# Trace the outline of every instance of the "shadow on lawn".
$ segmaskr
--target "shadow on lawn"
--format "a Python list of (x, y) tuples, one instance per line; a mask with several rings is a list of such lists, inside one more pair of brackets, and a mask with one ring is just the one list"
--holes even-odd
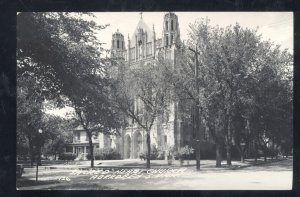
[(61, 185), (51, 186), (46, 189), (49, 190), (80, 190), (111, 190), (112, 188), (104, 186), (95, 183), (91, 184), (93, 183), (71, 183), (67, 185)]
[(40, 181), (36, 182), (35, 180), (29, 180), (25, 178), (18, 178), (16, 182), (16, 187), (18, 188), (32, 186), (45, 185), (58, 183), (60, 182), (56, 180)]
[[(17, 179), (16, 186), (17, 189), (22, 190), (27, 188), (25, 187), (29, 187), (36, 186), (34, 190), (84, 190), (88, 189), (95, 190), (111, 190), (111, 188), (110, 187), (102, 186), (98, 184), (94, 183), (89, 183), (87, 184), (86, 182), (80, 183), (74, 183), (70, 182), (66, 183), (62, 183), (57, 180), (40, 181), (36, 182), (34, 181), (36, 180), (30, 180), (23, 178), (19, 178), (21, 179)], [(40, 189), (38, 186), (41, 186)]]
[(270, 160), (266, 162), (263, 162), (257, 165), (255, 165), (255, 170), (259, 171), (261, 167), (265, 171), (292, 171), (293, 169), (293, 160), (291, 159), (280, 159), (278, 160)]

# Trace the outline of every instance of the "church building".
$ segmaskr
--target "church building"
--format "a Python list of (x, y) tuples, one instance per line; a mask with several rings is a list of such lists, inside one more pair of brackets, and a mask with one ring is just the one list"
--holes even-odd
[[(163, 30), (160, 38), (155, 31), (154, 24), (151, 29), (144, 21), (141, 12), (140, 19), (132, 36), (130, 36), (125, 44), (124, 35), (118, 30), (112, 35), (111, 50), (111, 58), (123, 61), (125, 65), (133, 67), (141, 65), (141, 61), (146, 64), (156, 60), (158, 57), (162, 57), (175, 65), (177, 54), (181, 52), (182, 43), (180, 37), (180, 33), (178, 16), (174, 13), (168, 13), (165, 14), (161, 22), (163, 23)], [(191, 120), (181, 117), (181, 111), (189, 108), (186, 101), (179, 102), (170, 103), (168, 112), (165, 112), (157, 117), (150, 132), (151, 146), (155, 146), (159, 150), (165, 153), (166, 160), (166, 152), (169, 147), (179, 148), (188, 145), (193, 146), (194, 138)], [(122, 128), (121, 136), (106, 136), (99, 134), (95, 139), (95, 144), (94, 149), (109, 148), (113, 148), (120, 153), (123, 159), (138, 159), (141, 153), (145, 153), (147, 149), (146, 140), (146, 132), (138, 124), (133, 121), (128, 121), (129, 125), (125, 128)], [(69, 144), (69, 152), (77, 153), (81, 151), (83, 154), (87, 154), (86, 141), (78, 141), (78, 136), (73, 143)], [(135, 114), (139, 114), (143, 109), (143, 102), (137, 98), (134, 101), (134, 110)], [(75, 131), (77, 137), (82, 130), (79, 129)]]
[[(139, 66), (142, 62), (146, 64), (158, 58), (159, 56), (170, 61), (175, 65), (176, 58), (176, 54), (180, 52), (181, 43), (178, 16), (174, 13), (169, 13), (165, 14), (161, 22), (163, 23), (163, 31), (161, 35), (158, 35), (155, 31), (154, 24), (151, 29), (144, 21), (141, 13), (140, 19), (132, 36), (128, 38), (127, 42), (125, 45), (124, 36), (119, 30), (112, 35), (111, 58), (116, 58), (125, 62), (124, 64), (132, 67)], [(157, 117), (150, 133), (151, 145), (162, 151), (166, 151), (170, 147), (174, 146), (178, 148), (183, 146), (192, 141), (192, 130), (191, 125), (183, 122), (180, 116), (180, 103), (171, 103), (169, 111)], [(120, 147), (123, 147), (121, 153), (124, 159), (132, 159), (139, 158), (139, 155), (147, 150), (146, 141), (146, 133), (138, 124), (134, 123), (123, 129), (121, 139), (119, 139)], [(139, 113), (143, 107), (142, 101), (137, 98), (134, 102), (134, 107), (135, 113)]]

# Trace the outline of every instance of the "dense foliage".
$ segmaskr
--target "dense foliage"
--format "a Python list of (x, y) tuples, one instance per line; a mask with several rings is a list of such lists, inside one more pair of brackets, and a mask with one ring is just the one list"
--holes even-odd
[[(17, 17), (17, 66), (18, 79), (25, 75), (31, 75), (35, 83), (39, 85), (35, 88), (39, 91), (39, 96), (42, 100), (46, 99), (55, 101), (58, 107), (67, 105), (72, 106), (75, 110), (78, 123), (85, 129), (89, 138), (90, 147), (92, 147), (92, 142), (91, 138), (94, 132), (115, 132), (118, 125), (118, 119), (115, 112), (111, 110), (109, 102), (109, 96), (108, 81), (106, 77), (106, 60), (100, 57), (104, 50), (101, 46), (101, 44), (95, 36), (95, 32), (106, 27), (97, 25), (94, 21), (87, 19), (94, 16), (88, 13), (46, 13), (40, 12), (36, 13), (26, 12), (20, 12)], [(93, 158), (90, 165), (93, 166)], [(92, 154), (93, 149), (90, 148)]]
[[(235, 147), (240, 153), (242, 161), (250, 146), (255, 151), (261, 150), (266, 153), (267, 149), (272, 145), (274, 149), (287, 149), (284, 145), (285, 141), (289, 141), (291, 146), (292, 134), (292, 76), (293, 56), (286, 50), (281, 51), (280, 48), (267, 41), (262, 41), (256, 30), (252, 30), (242, 27), (238, 24), (224, 28), (210, 25), (209, 19), (197, 21), (190, 25), (190, 38), (186, 46), (183, 46), (181, 55), (171, 78), (177, 93), (182, 98), (192, 100), (195, 104), (199, 101), (201, 120), (201, 124), (208, 130), (216, 145), (217, 166), (221, 165), (222, 153), (225, 147), (226, 151), (227, 164), (231, 165), (231, 156), (232, 148)], [(199, 87), (195, 86), (195, 54), (187, 48), (195, 48), (196, 46), (199, 53)], [(197, 92), (197, 87), (199, 90), (199, 95)]]

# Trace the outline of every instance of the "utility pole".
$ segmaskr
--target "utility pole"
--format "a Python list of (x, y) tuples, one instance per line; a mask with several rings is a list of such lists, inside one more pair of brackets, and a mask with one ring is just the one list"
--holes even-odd
[(197, 97), (196, 95), (195, 110), (195, 119), (196, 119), (195, 123), (196, 129), (195, 128), (196, 136), (196, 168), (199, 172), (200, 168), (200, 122), (200, 118), (199, 110), (200, 112), (199, 99), (199, 77), (198, 79), (199, 74), (198, 55), (200, 55), (200, 54), (197, 49), (197, 45), (196, 43), (195, 50), (190, 48), (190, 46), (188, 49), (193, 52), (195, 53), (195, 77), (196, 87), (196, 91)]

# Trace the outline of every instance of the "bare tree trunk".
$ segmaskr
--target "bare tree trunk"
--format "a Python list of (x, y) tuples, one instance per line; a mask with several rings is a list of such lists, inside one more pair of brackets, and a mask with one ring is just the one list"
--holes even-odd
[(227, 165), (232, 165), (231, 160), (231, 146), (229, 142), (227, 142), (226, 147), (226, 153)]
[(278, 145), (275, 145), (275, 157), (277, 161), (278, 158)]
[(244, 154), (242, 152), (241, 157), (241, 162), (244, 163), (245, 162), (244, 158)]
[(254, 152), (255, 162), (257, 162), (258, 152), (258, 148), (256, 139), (254, 139), (254, 150), (255, 148)]
[(221, 167), (222, 157), (222, 148), (220, 143), (216, 140), (216, 167)]
[(273, 160), (275, 151), (274, 140), (273, 138), (272, 140), (272, 147), (271, 156), (271, 160)]
[(30, 163), (31, 167), (33, 167), (34, 159), (35, 161), (35, 156), (33, 148), (32, 140), (29, 138), (29, 145), (30, 159)]
[(244, 163), (244, 151), (241, 146), (237, 145), (236, 146), (239, 152), (241, 158), (241, 162)]
[(267, 160), (267, 147), (265, 145), (264, 150), (264, 162), (268, 161)]
[(147, 149), (147, 155), (146, 168), (149, 169), (150, 169), (150, 161), (151, 147), (150, 136), (150, 132), (147, 131), (146, 137)]
[(226, 153), (227, 165), (232, 165), (231, 160), (231, 118), (229, 113), (231, 113), (227, 111), (227, 126), (226, 124), (227, 128), (226, 143)]
[(88, 131), (86, 132), (88, 136), (90, 150), (91, 164), (91, 168), (95, 167), (94, 166), (94, 153), (93, 148), (92, 137), (92, 133)]

